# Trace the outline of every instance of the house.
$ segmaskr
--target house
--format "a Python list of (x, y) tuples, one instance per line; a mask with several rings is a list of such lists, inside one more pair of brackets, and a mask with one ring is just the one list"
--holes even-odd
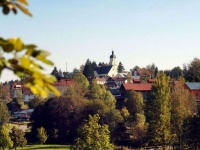
[(31, 115), (34, 110), (35, 109), (25, 109), (27, 110), (17, 111), (19, 112), (14, 112), (14, 117), (17, 118), (24, 119), (25, 120), (30, 119)]
[(112, 55), (111, 53), (109, 65), (102, 66), (98, 66), (94, 68), (94, 76), (97, 77), (108, 77), (106, 76), (115, 77), (117, 75), (117, 71), (116, 56), (114, 55), (114, 51), (112, 51)]
[(127, 78), (125, 77), (110, 77), (109, 79), (108, 77), (107, 83), (111, 82), (115, 82), (119, 88), (121, 85), (121, 84), (126, 83), (127, 83)]
[(104, 85), (106, 82), (106, 78), (104, 77), (96, 77), (95, 79), (98, 85), (99, 84)]
[(125, 84), (126, 83), (122, 84), (120, 88), (121, 94), (123, 96), (125, 96), (127, 92), (128, 91), (135, 90), (133, 91), (141, 92), (143, 96), (143, 98), (146, 102), (149, 98), (149, 96), (152, 88), (152, 84), (150, 83), (131, 83)]
[(188, 89), (191, 94), (195, 96), (197, 102), (200, 102), (200, 82), (186, 82), (185, 84), (185, 88)]
[(19, 92), (20, 93), (22, 94), (22, 92), (24, 85), (20, 83), (13, 83), (11, 87), (11, 97), (13, 98), (17, 98)]
[(23, 88), (23, 94), (24, 102), (26, 102), (26, 103), (30, 101), (30, 100), (35, 98), (35, 96), (29, 88)]

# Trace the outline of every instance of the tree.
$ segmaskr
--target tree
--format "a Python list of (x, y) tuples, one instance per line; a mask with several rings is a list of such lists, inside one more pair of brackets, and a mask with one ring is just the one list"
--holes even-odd
[(184, 76), (187, 81), (192, 82), (200, 82), (200, 59), (198, 58), (194, 58), (192, 62), (189, 64), (187, 65), (189, 66), (184, 66)]
[(74, 149), (85, 149), (92, 150), (96, 149), (101, 150), (111, 150), (114, 148), (112, 144), (110, 142), (110, 132), (107, 125), (101, 125), (98, 123), (100, 118), (97, 114), (93, 116), (89, 115), (89, 120), (85, 120), (87, 121), (78, 129), (78, 137), (75, 141), (75, 145)]
[(170, 76), (172, 79), (176, 79), (176, 80), (181, 76), (183, 76), (183, 72), (181, 68), (178, 66), (176, 67), (175, 67), (171, 70), (170, 75)]
[(85, 64), (84, 70), (83, 71), (83, 75), (89, 80), (87, 81), (91, 81), (94, 77), (94, 69), (93, 67), (94, 63), (93, 65), (89, 59), (88, 58)]
[(190, 149), (199, 150), (200, 148), (200, 127), (199, 129), (200, 125), (200, 117), (198, 116), (191, 116), (186, 119), (185, 120), (183, 124), (183, 137), (184, 141), (187, 146), (186, 147)]
[(107, 90), (103, 87), (100, 86), (102, 85), (97, 84), (96, 80), (94, 78), (91, 83), (90, 88), (89, 98), (93, 100), (98, 99), (104, 99), (106, 91)]
[(46, 141), (48, 137), (47, 132), (46, 134), (45, 128), (41, 127), (37, 129), (37, 133), (39, 133), (37, 135), (38, 141), (40, 144), (44, 144)]
[(28, 104), (29, 108), (33, 108), (32, 109), (36, 108), (39, 104), (43, 102), (43, 99), (40, 97), (36, 97), (32, 99), (28, 102)]
[(179, 149), (183, 149), (183, 143), (182, 136), (184, 131), (183, 130), (183, 126), (184, 120), (188, 119), (187, 118), (195, 113), (196, 113), (196, 105), (195, 98), (190, 94), (188, 90), (184, 89), (184, 83), (182, 82), (177, 82), (177, 83), (172, 85), (171, 88), (171, 116), (172, 132), (174, 144), (179, 146)]
[[(50, 52), (38, 49), (36, 45), (32, 44), (26, 44), (19, 38), (14, 38), (4, 39), (0, 37), (0, 74), (5, 69), (11, 70), (16, 75), (20, 78), (27, 76), (25, 75), (29, 75), (29, 78), (25, 79), (24, 82), (26, 87), (30, 88), (33, 93), (37, 95), (41, 95), (43, 97), (47, 97), (48, 93), (51, 92), (55, 93), (57, 96), (60, 95), (59, 91), (52, 85), (56, 80), (56, 78), (51, 75), (46, 75), (43, 71), (45, 70), (43, 66), (40, 64), (54, 65), (51, 61), (47, 59), (47, 55), (48, 57)], [(8, 14), (11, 9), (15, 14), (17, 13), (17, 9), (16, 8), (20, 9), (21, 11), (30, 16), (31, 16), (31, 14), (22, 4), (26, 5), (28, 4), (27, 0), (15, 0), (9, 1), (5, 0), (1, 0), (0, 3), (0, 7), (3, 7), (3, 12), (4, 14)], [(6, 54), (10, 54), (7, 56), (13, 56), (11, 57), (5, 57)]]
[(0, 102), (0, 127), (5, 124), (10, 120), (10, 114), (7, 107), (4, 103)]
[(9, 136), (9, 128), (7, 126), (3, 125), (4, 126), (0, 126), (0, 148), (1, 146), (3, 150), (6, 148), (11, 148), (13, 145), (13, 143), (10, 137)]
[(122, 73), (125, 69), (122, 63), (120, 61), (117, 69), (118, 73)]
[(16, 96), (18, 96), (14, 99), (16, 99), (16, 103), (20, 106), (20, 109), (28, 109), (28, 105), (24, 103), (24, 101), (22, 92), (18, 91), (17, 90)]
[(162, 73), (158, 75), (157, 80), (153, 85), (152, 88), (151, 97), (149, 101), (147, 102), (148, 108), (147, 117), (149, 125), (148, 132), (149, 144), (152, 145), (161, 145), (165, 147), (166, 145), (170, 144), (171, 136), (171, 128), (170, 124), (171, 114), (170, 115), (171, 108), (170, 101), (170, 97), (169, 78), (164, 74)]
[(59, 71), (58, 73), (57, 67), (54, 67), (53, 71), (50, 73), (56, 77), (58, 77)]
[(10, 97), (10, 91), (9, 86), (7, 83), (6, 85), (0, 84), (0, 101), (6, 103), (6, 104), (10, 102), (12, 99)]
[(126, 96), (127, 98), (127, 100), (124, 104), (124, 105), (128, 110), (131, 116), (132, 120), (136, 120), (136, 115), (139, 114), (144, 114), (144, 102), (142, 94), (138, 92), (131, 90), (133, 91), (128, 92)]
[(133, 83), (133, 79), (132, 74), (131, 72), (128, 72), (127, 77), (127, 83)]
[(75, 89), (79, 94), (83, 94), (87, 92), (85, 91), (87, 91), (89, 87), (89, 83), (86, 77), (81, 73), (76, 73), (78, 74), (75, 74), (73, 78), (74, 80), (74, 85)]
[(48, 136), (48, 140), (47, 138), (48, 143), (61, 143), (72, 142), (77, 134), (77, 129), (85, 116), (84, 115), (85, 110), (85, 106), (88, 102), (78, 94), (75, 91), (73, 95), (73, 92), (68, 92), (70, 93), (66, 93), (66, 96), (63, 96), (51, 98), (37, 106), (31, 116), (31, 121), (33, 121), (32, 129), (30, 139), (33, 142), (37, 142), (37, 133), (38, 135), (37, 129), (41, 127), (45, 128), (46, 131)]
[(27, 141), (25, 137), (25, 133), (20, 129), (18, 129), (14, 126), (11, 130), (11, 134), (10, 135), (13, 142), (13, 146), (16, 150), (17, 147), (24, 147), (27, 143)]

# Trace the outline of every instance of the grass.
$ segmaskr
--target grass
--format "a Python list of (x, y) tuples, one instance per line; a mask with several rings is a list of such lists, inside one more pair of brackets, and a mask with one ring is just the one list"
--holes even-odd
[(49, 145), (51, 144), (47, 145), (45, 144), (43, 145), (27, 145), (23, 148), (17, 148), (17, 150), (56, 150), (54, 149), (59, 150), (70, 150), (70, 145)]

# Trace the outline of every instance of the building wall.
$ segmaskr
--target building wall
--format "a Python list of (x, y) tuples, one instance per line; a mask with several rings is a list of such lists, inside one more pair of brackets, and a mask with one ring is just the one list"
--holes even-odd
[(112, 66), (111, 70), (109, 71), (108, 76), (113, 77), (115, 77), (117, 74), (117, 66)]

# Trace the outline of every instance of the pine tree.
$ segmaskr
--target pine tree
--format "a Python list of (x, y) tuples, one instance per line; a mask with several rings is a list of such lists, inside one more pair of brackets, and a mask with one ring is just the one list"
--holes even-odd
[(84, 70), (83, 71), (83, 75), (89, 80), (87, 81), (92, 81), (92, 80), (94, 77), (94, 70), (93, 66), (95, 66), (95, 64), (92, 64), (90, 60), (88, 58), (85, 64)]
[(122, 63), (120, 61), (117, 69), (118, 73), (122, 73), (125, 69)]
[(171, 131), (170, 133), (171, 128), (170, 123), (171, 115), (170, 113), (171, 109), (170, 100), (170, 96), (169, 79), (165, 74), (161, 73), (157, 78), (157, 82), (152, 86), (152, 89), (151, 98), (148, 103), (148, 111), (147, 113), (149, 124), (148, 134), (149, 142), (152, 145), (161, 145), (165, 147), (166, 145), (170, 144), (171, 136), (170, 138)]

